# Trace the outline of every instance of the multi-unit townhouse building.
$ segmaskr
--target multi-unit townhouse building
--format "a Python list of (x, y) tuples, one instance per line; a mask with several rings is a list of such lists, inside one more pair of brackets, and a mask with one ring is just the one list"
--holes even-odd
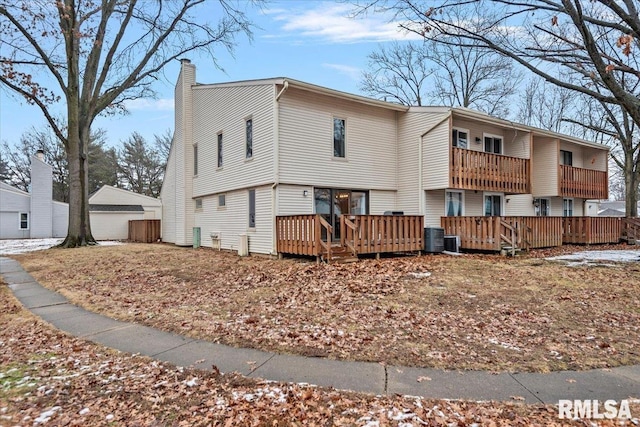
[[(195, 229), (202, 245), (238, 249), (246, 235), (250, 253), (278, 254), (279, 217), (298, 215), (323, 218), (322, 238), (340, 242), (346, 231), (341, 217), (397, 212), (422, 218), (421, 227), (441, 227), (447, 217), (495, 218), (513, 216), (577, 217), (586, 215), (586, 200), (607, 198), (608, 147), (498, 118), (464, 108), (436, 107), (410, 107), (346, 93), (287, 78), (277, 78), (213, 84), (197, 84), (195, 65), (183, 59), (175, 90), (175, 131), (162, 191), (163, 211), (163, 240), (180, 245), (193, 245)], [(307, 232), (297, 230), (298, 239)]]

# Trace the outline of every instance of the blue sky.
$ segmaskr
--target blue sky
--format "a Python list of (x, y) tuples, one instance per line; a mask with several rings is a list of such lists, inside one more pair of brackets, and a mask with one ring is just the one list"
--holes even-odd
[[(261, 10), (255, 9), (250, 14), (252, 20), (259, 28), (255, 29), (253, 41), (249, 42), (246, 38), (239, 39), (233, 56), (220, 49), (218, 59), (224, 71), (214, 68), (208, 59), (194, 55), (190, 57), (197, 69), (196, 76), (198, 83), (209, 83), (275, 77), (288, 77), (352, 93), (359, 93), (358, 82), (367, 62), (367, 54), (376, 49), (379, 44), (396, 40), (402, 40), (417, 37), (399, 31), (396, 24), (379, 15), (349, 19), (351, 5), (330, 1), (313, 1), (290, 0), (271, 2)], [(164, 70), (163, 77), (157, 81), (154, 87), (158, 94), (158, 99), (139, 99), (128, 104), (130, 115), (98, 118), (95, 126), (107, 130), (110, 144), (120, 146), (119, 141), (125, 139), (135, 130), (151, 141), (154, 133), (160, 134), (173, 127), (173, 86), (177, 77), (179, 66), (177, 62)], [(9, 95), (3, 88), (0, 92), (0, 140), (14, 144), (24, 132), (33, 126), (42, 127), (46, 122), (39, 110)]]

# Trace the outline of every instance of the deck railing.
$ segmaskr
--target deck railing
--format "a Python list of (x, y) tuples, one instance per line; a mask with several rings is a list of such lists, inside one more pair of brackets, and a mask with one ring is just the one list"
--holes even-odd
[(560, 195), (563, 197), (575, 197), (587, 199), (608, 199), (608, 187), (607, 172), (587, 169), (564, 165), (559, 165), (560, 187)]
[[(623, 229), (623, 219), (611, 217), (441, 217), (441, 224), (447, 235), (457, 235), (460, 239), (460, 245), (462, 249), (499, 251), (504, 247), (527, 249), (559, 246), (563, 244), (592, 244), (615, 243), (619, 242)], [(640, 221), (630, 221), (631, 233), (640, 232)]]
[(622, 237), (628, 241), (632, 241), (636, 242), (636, 243), (640, 241), (640, 218), (622, 218)]
[[(323, 218), (318, 214), (307, 215), (281, 216), (276, 217), (276, 221), (277, 249), (278, 253), (285, 253), (320, 257), (324, 255), (331, 258), (332, 246), (331, 238), (333, 230), (331, 225)], [(325, 239), (322, 238), (324, 228)]]
[(342, 215), (340, 219), (341, 223), (341, 246), (349, 249), (354, 255), (363, 254), (397, 252), (423, 251), (423, 235), (424, 231), (423, 222), (423, 216), (417, 215)]
[(622, 222), (621, 218), (615, 217), (563, 217), (563, 243), (568, 244), (591, 244), (618, 243), (622, 236)]
[(423, 251), (423, 216), (418, 215), (414, 216), (406, 215), (393, 216), (387, 215), (340, 215), (340, 222), (341, 237), (339, 242), (330, 240), (334, 229), (324, 218), (317, 214), (309, 215), (279, 216), (276, 219), (277, 252), (282, 253), (322, 257), (330, 260), (333, 253), (338, 250), (337, 244), (354, 255), (375, 253)]
[(452, 163), (450, 177), (450, 188), (504, 192), (509, 193), (519, 193), (523, 194), (530, 193), (530, 160), (459, 148), (452, 146)]

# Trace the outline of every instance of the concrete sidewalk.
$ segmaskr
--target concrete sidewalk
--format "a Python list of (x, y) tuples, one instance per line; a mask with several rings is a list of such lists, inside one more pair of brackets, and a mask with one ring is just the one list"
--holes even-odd
[(75, 336), (126, 352), (142, 354), (177, 365), (209, 370), (214, 366), (222, 372), (237, 371), (247, 376), (279, 381), (311, 384), (369, 393), (411, 395), (435, 398), (483, 400), (510, 400), (523, 398), (528, 403), (544, 403), (557, 404), (560, 399), (580, 399), (617, 400), (640, 396), (640, 366), (634, 366), (577, 372), (567, 371), (544, 374), (532, 373), (507, 373), (493, 374), (481, 371), (445, 371), (433, 369), (386, 366), (376, 363), (338, 361), (277, 354), (249, 349), (241, 349), (190, 338), (131, 323), (118, 321), (83, 309), (72, 304), (61, 295), (43, 287), (24, 271), (17, 261), (0, 257), (0, 273), (15, 295), (26, 308), (54, 326)]

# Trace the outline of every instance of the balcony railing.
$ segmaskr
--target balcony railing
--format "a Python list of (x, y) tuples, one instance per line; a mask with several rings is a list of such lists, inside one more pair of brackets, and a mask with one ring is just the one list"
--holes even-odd
[(564, 165), (559, 165), (560, 185), (560, 195), (563, 197), (574, 197), (588, 199), (608, 199), (608, 187), (607, 172), (587, 169)]
[(450, 188), (491, 191), (517, 194), (525, 194), (530, 193), (530, 160), (459, 148), (452, 146), (452, 166), (450, 176)]

